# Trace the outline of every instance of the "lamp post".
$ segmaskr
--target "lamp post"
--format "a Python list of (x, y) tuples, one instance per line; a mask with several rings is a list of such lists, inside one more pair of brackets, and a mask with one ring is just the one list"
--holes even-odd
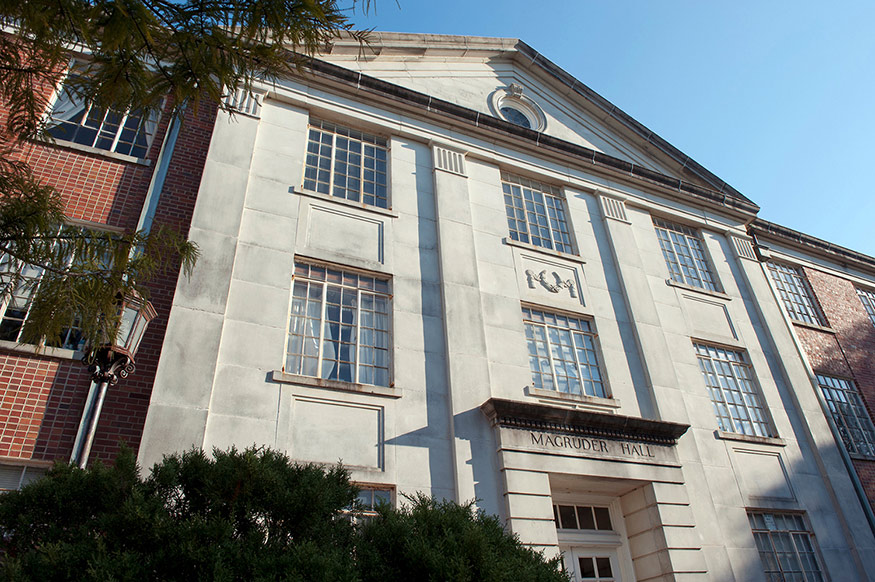
[[(113, 340), (97, 348), (84, 357), (83, 361), (87, 366), (92, 380), (97, 387), (96, 398), (91, 391), (82, 416), (76, 445), (82, 442), (81, 446), (75, 446), (71, 462), (76, 462), (81, 469), (86, 467), (105, 397), (109, 386), (117, 384), (119, 378), (125, 378), (134, 371), (134, 358), (146, 329), (156, 313), (151, 303), (133, 295), (120, 297), (120, 322), (117, 334)], [(82, 438), (82, 431), (84, 426), (88, 428)]]

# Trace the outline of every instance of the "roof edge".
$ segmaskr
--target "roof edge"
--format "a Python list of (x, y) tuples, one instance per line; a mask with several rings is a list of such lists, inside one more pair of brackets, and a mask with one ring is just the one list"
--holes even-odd
[(756, 238), (767, 238), (788, 244), (841, 263), (851, 265), (871, 273), (875, 274), (875, 258), (870, 256), (824, 240), (760, 218), (757, 218), (748, 225), (748, 232)]

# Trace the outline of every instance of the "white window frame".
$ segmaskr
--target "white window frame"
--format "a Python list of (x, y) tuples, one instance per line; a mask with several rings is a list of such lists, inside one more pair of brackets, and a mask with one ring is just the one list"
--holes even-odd
[(869, 290), (865, 290), (860, 288), (856, 288), (857, 293), (863, 305), (874, 326), (875, 324), (875, 292)]
[(775, 437), (774, 426), (753, 369), (744, 351), (696, 341), (693, 343), (699, 365), (713, 408), (720, 430), (730, 433), (767, 438)]
[(816, 297), (807, 280), (800, 268), (782, 263), (768, 262), (768, 268), (773, 282), (783, 305), (788, 315), (792, 320), (813, 325), (821, 326), (826, 325), (826, 320), (817, 302)]
[(719, 293), (720, 288), (707, 253), (703, 240), (700, 235), (695, 229), (660, 218), (654, 216), (652, 219), (662, 253), (669, 271), (670, 279), (675, 282)]
[(820, 374), (816, 374), (817, 381), (835, 423), (842, 438), (843, 443), (849, 453), (875, 457), (875, 427), (854, 382), (847, 379)]
[(509, 236), (511, 240), (567, 254), (575, 254), (573, 235), (570, 227), (566, 200), (560, 188), (535, 180), (519, 176), (506, 172), (501, 172), (501, 182), (509, 232)]
[[(302, 184), (303, 190), (383, 209), (390, 209), (390, 192), (389, 143), (386, 138), (353, 129), (332, 122), (311, 119), (308, 128)], [(341, 150), (337, 147), (339, 139), (360, 144), (361, 150), (358, 154), (361, 158), (359, 165), (351, 165), (348, 160), (338, 160), (339, 152), (345, 152), (349, 156), (349, 150)], [(341, 176), (358, 182), (358, 187), (350, 189), (348, 180), (344, 187), (335, 182)], [(358, 176), (353, 176), (346, 172), (351, 168), (358, 168)], [(374, 191), (370, 193), (365, 190), (368, 183), (373, 184)], [(366, 156), (368, 148), (373, 148), (373, 156)], [(367, 167), (369, 159), (373, 161), (374, 168)], [(345, 165), (346, 171), (341, 173), (341, 164)], [(373, 201), (367, 201), (365, 197), (373, 197)], [(330, 137), (330, 144), (325, 140)], [(370, 171), (372, 178), (368, 179)]]
[[(99, 150), (137, 158), (147, 157), (153, 143), (157, 129), (160, 113), (152, 112), (148, 118), (130, 111), (119, 112), (105, 109), (100, 117), (100, 123), (95, 127), (86, 125), (93, 111), (101, 111), (88, 102), (84, 104), (75, 96), (64, 90), (67, 80), (76, 68), (86, 65), (83, 61), (72, 60), (64, 77), (56, 88), (51, 104), (46, 115), (48, 134), (61, 141)], [(118, 152), (120, 140), (129, 119), (139, 119), (131, 142), (124, 142), (130, 149), (126, 152)], [(106, 131), (106, 118), (111, 112), (121, 117), (112, 135), (110, 147), (98, 145), (102, 139), (109, 139), (110, 133)], [(59, 111), (58, 108), (65, 106), (76, 112), (83, 110), (80, 120), (74, 123), (63, 118), (64, 115), (70, 115), (70, 111)], [(94, 138), (89, 141), (76, 139), (82, 129), (95, 130)], [(73, 131), (72, 139), (55, 133), (61, 126)], [(142, 132), (145, 137), (145, 145), (137, 145), (137, 138)], [(142, 152), (136, 151), (140, 147), (144, 148)]]
[[(343, 267), (296, 259), (292, 287), (292, 293), (283, 372), (333, 381), (392, 387), (392, 317), (390, 279), (383, 275), (377, 275)], [(329, 316), (329, 302), (325, 299), (330, 287), (340, 289), (341, 299), (355, 293), (354, 322), (343, 322), (344, 315), (350, 311), (338, 303), (338, 313), (337, 330), (341, 335), (334, 339), (326, 339), (326, 322)], [(354, 358), (351, 379), (340, 379), (341, 362), (350, 363), (335, 352), (335, 359), (327, 359), (326, 345), (334, 343), (340, 349), (343, 344), (354, 346)], [(369, 301), (384, 303), (385, 312), (363, 309), (363, 304)], [(318, 300), (310, 295), (310, 290), (313, 285), (321, 287), (317, 307), (310, 307)], [(373, 344), (361, 344), (363, 332), (373, 332)], [(342, 322), (350, 335), (355, 334), (354, 342), (343, 341)], [(362, 356), (363, 348), (373, 350), (373, 358), (364, 363)], [(363, 321), (363, 313), (371, 313), (375, 322), (373, 328)], [(385, 382), (377, 383), (377, 369), (385, 373)], [(372, 370), (374, 382), (364, 377), (366, 367)], [(325, 364), (334, 365), (333, 371), (325, 378)], [(379, 365), (378, 355), (381, 351), (385, 353), (385, 365)], [(385, 317), (385, 327), (376, 327), (381, 315)], [(312, 330), (318, 308), (318, 331)], [(338, 272), (342, 282), (328, 281), (329, 277), (335, 277)], [(300, 338), (299, 349), (292, 350), (293, 342)], [(355, 286), (346, 283), (354, 277), (356, 281)], [(315, 370), (311, 370), (313, 358), (317, 361)], [(314, 341), (318, 342), (315, 347), (309, 347)], [(302, 295), (302, 289), (307, 293), (306, 297)]]
[[(764, 570), (769, 580), (786, 580), (785, 574), (794, 574), (793, 580), (799, 580), (798, 575), (806, 582), (825, 582), (828, 578), (822, 566), (822, 562), (814, 535), (808, 526), (804, 514), (792, 512), (764, 511), (752, 510), (748, 512), (749, 523)], [(793, 560), (801, 569), (787, 572), (785, 568)], [(804, 560), (808, 562), (808, 570), (803, 564)], [(783, 561), (778, 554), (787, 556)]]
[[(532, 377), (532, 386), (537, 389), (580, 396), (589, 396), (599, 398), (611, 398), (601, 367), (600, 350), (592, 320), (580, 316), (557, 312), (539, 307), (523, 305), (522, 312)], [(555, 343), (555, 334), (570, 334), (571, 343)], [(582, 361), (578, 341), (583, 340), (586, 361)], [(572, 372), (576, 373), (578, 391), (574, 391), (570, 381), (574, 379)], [(560, 377), (569, 379), (564, 388), (560, 385)], [(592, 391), (586, 390), (587, 383), (592, 384)], [(539, 335), (538, 329), (543, 329), (543, 333)], [(543, 345), (546, 349), (537, 349)], [(570, 370), (568, 364), (574, 364)], [(550, 386), (545, 381), (548, 377)]]

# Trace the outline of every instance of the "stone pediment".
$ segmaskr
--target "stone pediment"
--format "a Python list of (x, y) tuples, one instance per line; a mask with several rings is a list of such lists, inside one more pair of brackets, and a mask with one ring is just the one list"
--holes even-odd
[(350, 39), (338, 39), (317, 57), (321, 60), (467, 110), (475, 117), (487, 116), (518, 124), (540, 135), (591, 151), (648, 173), (709, 189), (750, 204), (749, 200), (707, 170), (522, 41), (517, 39), (375, 32), (365, 47)]

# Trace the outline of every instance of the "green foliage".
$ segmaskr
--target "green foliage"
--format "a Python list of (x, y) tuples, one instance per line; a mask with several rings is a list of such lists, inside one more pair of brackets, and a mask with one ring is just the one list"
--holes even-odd
[[(40, 344), (44, 339), (50, 346), (74, 321), (80, 329), (88, 349), (94, 349), (114, 336), (120, 316), (117, 306), (119, 295), (137, 294), (147, 300), (149, 296), (147, 285), (154, 276), (165, 273), (181, 264), (183, 271), (189, 274), (198, 256), (198, 248), (173, 230), (159, 226), (148, 233), (118, 233), (63, 226), (63, 203), (55, 190), (38, 183), (24, 167), (9, 166), (13, 169), (4, 175), (0, 170), (0, 190), (6, 194), (0, 200), (0, 301), (3, 294), (32, 297), (21, 339), (24, 343)], [(35, 271), (27, 266), (39, 268), (41, 275), (34, 278)]]
[(537, 553), (521, 545), (518, 539), (505, 531), (497, 518), (474, 510), (473, 503), (461, 505), (420, 495), (409, 498), (410, 504), (397, 511), (384, 507), (378, 509), (378, 516), (365, 523), (357, 540), (356, 553), (363, 582), (450, 581), (493, 582), (504, 581), (529, 582), (568, 581), (561, 569), (559, 557), (547, 562)]
[(168, 457), (154, 467), (150, 478), (139, 479), (132, 451), (124, 450), (112, 468), (95, 465), (86, 470), (58, 464), (46, 476), (21, 490), (0, 497), (0, 528), (6, 533), (0, 540), (3, 570), (7, 580), (33, 581), (114, 580), (289, 580), (340, 581), (357, 579), (351, 551), (354, 531), (341, 511), (354, 502), (356, 491), (343, 468), (324, 469), (311, 465), (295, 465), (280, 453), (263, 449), (215, 451), (211, 459), (198, 450)]
[(344, 469), (293, 464), (285, 455), (265, 448), (213, 452), (212, 458), (197, 450), (164, 458), (145, 480), (139, 477), (133, 453), (125, 448), (111, 468), (96, 464), (85, 470), (60, 464), (20, 491), (0, 495), (0, 572), (8, 581), (170, 581), (225, 580), (354, 581), (487, 581), (556, 582), (568, 580), (560, 569), (558, 559), (548, 562), (506, 532), (496, 518), (473, 512), (471, 506), (417, 496), (402, 510), (380, 507), (377, 516), (357, 525), (347, 517), (348, 509), (354, 506), (357, 492)]

